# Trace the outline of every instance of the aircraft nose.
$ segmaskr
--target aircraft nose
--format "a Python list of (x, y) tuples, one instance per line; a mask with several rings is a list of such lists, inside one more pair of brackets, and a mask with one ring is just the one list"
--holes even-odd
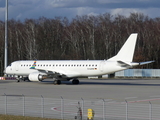
[(8, 67), (6, 67), (3, 72), (4, 74), (8, 74), (7, 73), (8, 69), (7, 71)]
[(6, 69), (2, 72), (5, 74), (6, 74)]

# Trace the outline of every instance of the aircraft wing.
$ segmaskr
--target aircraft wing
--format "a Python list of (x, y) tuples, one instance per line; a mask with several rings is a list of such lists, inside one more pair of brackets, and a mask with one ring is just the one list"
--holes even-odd
[[(39, 68), (34, 68), (35, 70), (38, 70), (40, 72), (45, 73), (49, 75), (52, 75), (56, 78), (60, 77), (63, 78), (74, 77), (79, 75), (80, 74), (74, 71), (67, 71), (67, 72), (62, 70), (56, 69), (45, 69), (41, 68), (43, 69)], [(32, 68), (30, 68), (30, 69), (34, 69)]]
[(33, 65), (29, 68), (31, 69), (38, 70), (40, 72), (45, 73), (49, 75), (52, 75), (56, 78), (60, 78), (58, 77), (65, 78), (70, 78), (68, 77), (72, 78), (71, 77), (79, 76), (80, 74), (80, 73), (73, 71), (68, 71), (70, 70), (65, 71), (60, 69), (50, 69), (46, 68), (48, 69), (44, 68), (46, 69), (42, 68), (36, 68), (36, 62), (38, 61), (34, 61)]

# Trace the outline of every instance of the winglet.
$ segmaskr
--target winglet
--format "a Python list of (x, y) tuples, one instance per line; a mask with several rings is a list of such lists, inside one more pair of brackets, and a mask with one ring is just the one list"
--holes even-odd
[(36, 61), (35, 60), (33, 64), (31, 68), (30, 66), (30, 69), (35, 69), (36, 65)]

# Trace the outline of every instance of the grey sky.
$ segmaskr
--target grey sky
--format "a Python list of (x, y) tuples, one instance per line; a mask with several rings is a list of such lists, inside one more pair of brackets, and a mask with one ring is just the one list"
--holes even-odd
[[(66, 17), (70, 19), (75, 17), (77, 15), (94, 15), (103, 14), (107, 12), (113, 15), (121, 14), (122, 15), (127, 16), (132, 12), (138, 12), (143, 13), (148, 16), (153, 18), (156, 17), (160, 17), (160, 12), (159, 14), (160, 8), (160, 1), (158, 0), (8, 0), (9, 2), (9, 19), (13, 19), (18, 20), (18, 19), (23, 20), (27, 18), (29, 19), (31, 18), (35, 19), (43, 16), (48, 18), (52, 18), (61, 16), (62, 17)], [(0, 20), (4, 20), (5, 16), (5, 0), (0, 0)]]

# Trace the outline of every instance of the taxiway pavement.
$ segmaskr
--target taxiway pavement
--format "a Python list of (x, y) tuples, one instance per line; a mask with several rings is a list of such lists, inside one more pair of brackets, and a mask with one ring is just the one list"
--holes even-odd
[(75, 100), (83, 98), (84, 100), (99, 99), (103, 99), (107, 100), (111, 102), (124, 102), (125, 100), (129, 101), (144, 102), (152, 101), (153, 102), (160, 103), (160, 80), (158, 79), (80, 79), (80, 84), (76, 85), (72, 85), (72, 83), (67, 81), (62, 83), (61, 85), (54, 85), (52, 81), (50, 80), (46, 80), (42, 82), (21, 82), (17, 83), (16, 80), (1, 80), (0, 83), (0, 95), (2, 96), (5, 94), (10, 96), (14, 96), (23, 95), (31, 97), (40, 97), (41, 95), (46, 98), (59, 98), (63, 97), (65, 99), (70, 99)]

